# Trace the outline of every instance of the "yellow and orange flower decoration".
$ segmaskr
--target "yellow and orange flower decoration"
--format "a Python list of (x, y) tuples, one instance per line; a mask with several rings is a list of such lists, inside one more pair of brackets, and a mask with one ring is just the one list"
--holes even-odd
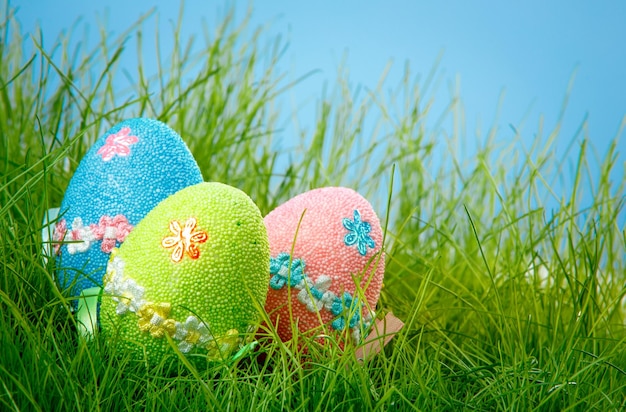
[(161, 244), (164, 248), (168, 249), (173, 248), (171, 259), (177, 263), (181, 261), (186, 253), (191, 259), (198, 259), (200, 255), (198, 244), (205, 243), (208, 239), (208, 234), (204, 231), (200, 230), (196, 230), (197, 220), (193, 217), (188, 218), (183, 228), (178, 221), (174, 220), (170, 222), (169, 228), (173, 235), (163, 238)]

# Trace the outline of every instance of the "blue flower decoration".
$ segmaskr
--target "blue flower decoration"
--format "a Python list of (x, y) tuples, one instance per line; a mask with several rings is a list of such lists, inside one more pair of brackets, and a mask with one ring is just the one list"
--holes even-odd
[(362, 256), (365, 256), (367, 252), (367, 247), (374, 248), (375, 244), (374, 240), (370, 237), (371, 226), (369, 222), (361, 221), (361, 216), (358, 210), (354, 209), (354, 219), (353, 221), (347, 218), (342, 218), (343, 226), (350, 232), (344, 236), (344, 242), (346, 246), (352, 246), (356, 244), (359, 252)]
[[(304, 278), (304, 272), (305, 264), (302, 259), (291, 259), (291, 256), (287, 253), (281, 253), (276, 257), (270, 259), (270, 273), (272, 276), (270, 280), (270, 287), (275, 290), (279, 290), (286, 285), (288, 281), (291, 287), (294, 287), (302, 282)], [(291, 260), (291, 267), (289, 264)]]
[(346, 327), (346, 323), (351, 329), (357, 326), (361, 319), (361, 311), (360, 309), (362, 305), (357, 298), (353, 298), (349, 293), (344, 292), (342, 298), (336, 297), (330, 310), (334, 315), (339, 317), (332, 322), (331, 325), (335, 330), (342, 330)]
[(336, 330), (341, 331), (345, 328), (345, 321), (343, 317), (340, 317), (336, 319), (331, 323), (331, 327)]

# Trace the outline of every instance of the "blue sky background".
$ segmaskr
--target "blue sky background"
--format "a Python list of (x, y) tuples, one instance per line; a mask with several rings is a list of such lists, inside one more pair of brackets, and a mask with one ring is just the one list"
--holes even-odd
[[(557, 147), (564, 151), (587, 115), (586, 133), (602, 159), (611, 140), (616, 137), (626, 114), (626, 2), (617, 0), (601, 1), (527, 0), (523, 2), (469, 1), (327, 1), (308, 2), (286, 1), (226, 2), (187, 0), (185, 4), (185, 35), (200, 34), (202, 20), (212, 27), (219, 22), (229, 4), (234, 4), (238, 21), (252, 8), (250, 27), (267, 26), (266, 38), (281, 35), (290, 43), (280, 67), (293, 80), (314, 69), (320, 70), (292, 90), (287, 98), (299, 106), (300, 127), (313, 127), (316, 100), (321, 97), (324, 85), (331, 88), (342, 61), (349, 72), (351, 83), (373, 89), (386, 65), (394, 63), (387, 79), (390, 87), (399, 83), (406, 62), (410, 63), (413, 73), (425, 77), (442, 53), (437, 74), (441, 85), (436, 93), (439, 110), (450, 102), (450, 86), (458, 80), (466, 119), (465, 144), (472, 148), (478, 134), (484, 136), (495, 121), (502, 139), (513, 137), (509, 124), (518, 126), (523, 123), (522, 134), (529, 140), (536, 134), (542, 116), (544, 137), (556, 125), (569, 83), (574, 80)], [(104, 2), (77, 0), (21, 0), (10, 3), (19, 8), (17, 15), (24, 32), (32, 32), (38, 24), (42, 28), (45, 38), (54, 39), (61, 30), (69, 28), (79, 17), (94, 30), (93, 39), (106, 11), (111, 34), (119, 34), (141, 15), (153, 7), (157, 7), (162, 34), (170, 34), (171, 23), (178, 15), (179, 3), (171, 0), (151, 1), (115, 0)], [(620, 154), (615, 179), (622, 180), (626, 157), (626, 133), (622, 133), (618, 147)], [(155, 28), (157, 20), (153, 16), (144, 26), (148, 31)], [(167, 35), (160, 38), (165, 48), (169, 47)], [(133, 62), (121, 61), (122, 66)]]

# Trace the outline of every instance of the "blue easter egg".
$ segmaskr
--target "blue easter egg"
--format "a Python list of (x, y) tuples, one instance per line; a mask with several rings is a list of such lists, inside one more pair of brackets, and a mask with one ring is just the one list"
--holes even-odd
[(143, 118), (125, 120), (113, 127), (97, 140), (81, 161), (68, 186), (60, 208), (60, 217), (53, 234), (57, 256), (57, 281), (62, 290), (70, 290), (71, 296), (80, 296), (81, 290), (102, 285), (102, 281), (111, 251), (120, 245), (138, 222), (162, 200), (184, 188), (202, 182), (203, 178), (197, 164), (188, 148), (178, 134), (160, 121)]

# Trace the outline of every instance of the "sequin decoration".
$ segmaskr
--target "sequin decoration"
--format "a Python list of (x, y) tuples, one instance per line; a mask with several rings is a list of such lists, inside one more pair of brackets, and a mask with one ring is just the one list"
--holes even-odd
[[(133, 312), (137, 317), (137, 326), (141, 332), (150, 334), (152, 338), (159, 339), (169, 336), (178, 343), (178, 349), (184, 354), (191, 352), (195, 348), (207, 350), (207, 356), (212, 359), (220, 358), (230, 353), (236, 348), (246, 343), (246, 339), (235, 329), (228, 330), (222, 336), (214, 337), (211, 332), (209, 325), (193, 315), (188, 316), (185, 321), (181, 322), (172, 317), (172, 305), (168, 302), (151, 302), (144, 299), (145, 289), (131, 278), (124, 275), (125, 262), (118, 254), (118, 248), (113, 248), (106, 272), (104, 292), (112, 297), (113, 301), (117, 302), (116, 314), (121, 317)], [(252, 325), (247, 334), (251, 334), (255, 329)]]
[(164, 248), (168, 249), (173, 248), (171, 259), (177, 263), (181, 261), (185, 253), (192, 259), (198, 259), (200, 255), (198, 244), (208, 241), (208, 235), (205, 231), (199, 230), (195, 230), (197, 222), (195, 218), (190, 217), (182, 228), (179, 222), (174, 220), (169, 223), (169, 228), (173, 235), (163, 238), (161, 244)]
[(130, 155), (130, 145), (137, 143), (139, 140), (138, 136), (131, 135), (131, 129), (128, 127), (124, 127), (118, 132), (107, 136), (105, 143), (97, 152), (97, 154), (101, 155), (103, 161), (109, 161), (116, 156), (124, 157)]
[[(332, 283), (332, 278), (321, 274), (314, 283), (305, 273), (305, 264), (303, 260), (298, 258), (292, 259), (289, 254), (284, 252), (270, 259), (270, 272), (272, 276), (270, 280), (270, 287), (275, 290), (279, 290), (287, 285), (298, 290), (297, 299), (309, 311), (314, 313), (324, 309), (330, 312), (337, 318), (330, 324), (333, 329), (341, 331), (347, 327), (351, 329), (353, 339), (359, 343), (361, 329), (368, 329), (374, 317), (374, 312), (367, 311), (366, 315), (362, 317), (362, 312), (366, 309), (366, 305), (355, 298), (349, 292), (344, 292), (342, 296), (338, 296), (329, 290)], [(291, 260), (291, 270), (288, 269)]]
[(351, 246), (356, 245), (360, 255), (365, 256), (367, 252), (367, 247), (371, 248), (375, 248), (375, 243), (369, 234), (371, 231), (371, 226), (369, 222), (362, 221), (359, 211), (355, 209), (353, 214), (354, 220), (351, 220), (347, 218), (343, 218), (342, 222), (345, 229), (346, 229), (350, 232), (344, 236), (344, 242), (346, 246)]
[(275, 290), (279, 290), (288, 282), (291, 287), (295, 287), (296, 285), (300, 284), (304, 276), (304, 262), (300, 259), (291, 259), (290, 255), (286, 253), (281, 253), (275, 258), (270, 258), (270, 274), (272, 275), (270, 279), (270, 287)]
[(98, 224), (85, 225), (81, 217), (76, 217), (72, 223), (71, 229), (68, 232), (65, 218), (57, 223), (53, 236), (53, 240), (58, 243), (55, 244), (55, 250), (58, 255), (61, 243), (64, 239), (67, 243), (67, 249), (69, 254), (83, 253), (89, 250), (93, 243), (101, 240), (101, 250), (105, 253), (110, 253), (117, 246), (117, 242), (122, 243), (133, 228), (124, 215), (117, 215), (113, 217), (103, 215), (99, 220)]

